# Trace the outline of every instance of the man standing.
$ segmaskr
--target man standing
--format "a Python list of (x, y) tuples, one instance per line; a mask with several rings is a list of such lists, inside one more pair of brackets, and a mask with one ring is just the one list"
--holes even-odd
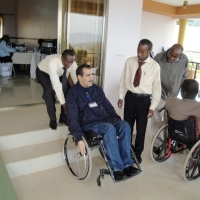
[(160, 66), (161, 70), (161, 82), (162, 92), (161, 99), (158, 106), (157, 107), (151, 120), (151, 123), (152, 135), (155, 135), (158, 130), (162, 125), (163, 120), (165, 121), (167, 120), (163, 119), (164, 115), (164, 111), (160, 112), (158, 112), (158, 110), (164, 107), (166, 99), (170, 97), (177, 97), (177, 96), (179, 92), (181, 83), (187, 78), (188, 74), (188, 60), (187, 56), (183, 53), (183, 46), (179, 44), (174, 44), (170, 49), (165, 52), (162, 52), (158, 54), (154, 57), (155, 61), (157, 61)]
[(136, 126), (137, 132), (135, 144), (135, 151), (138, 161), (141, 162), (141, 154), (144, 148), (144, 144), (146, 128), (148, 119), (152, 117), (154, 110), (157, 106), (160, 100), (161, 94), (160, 71), (160, 67), (150, 56), (152, 48), (152, 42), (146, 39), (144, 39), (139, 42), (137, 52), (138, 56), (129, 58), (126, 62), (124, 68), (121, 78), (120, 82), (119, 97), (118, 106), (121, 110), (123, 103), (124, 95), (127, 90), (125, 97), (124, 116), (124, 120), (128, 122), (131, 128), (131, 134), (133, 131), (134, 124), (136, 120)]
[(71, 87), (67, 79), (69, 72), (71, 76), (74, 83), (78, 82), (77, 81), (76, 73), (77, 65), (75, 61), (74, 63), (75, 57), (74, 51), (70, 50), (65, 50), (62, 54), (62, 56), (58, 54), (57, 54), (46, 56), (46, 58), (40, 62), (37, 69), (36, 70), (36, 74), (38, 82), (42, 85), (43, 89), (44, 89), (43, 98), (45, 101), (47, 107), (47, 111), (50, 119), (50, 123), (49, 126), (54, 130), (58, 129), (57, 128), (56, 116), (55, 111), (56, 113), (55, 102), (56, 102), (55, 95), (55, 93), (61, 105), (61, 112), (59, 122), (61, 123), (65, 123), (67, 126), (67, 117), (65, 97), (67, 92), (70, 88)]

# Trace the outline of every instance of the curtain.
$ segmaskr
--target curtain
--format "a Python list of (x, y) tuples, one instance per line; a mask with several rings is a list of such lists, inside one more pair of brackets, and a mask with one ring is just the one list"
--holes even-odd
[(0, 38), (4, 37), (3, 36), (3, 18), (4, 17), (0, 16)]
[(103, 16), (104, 6), (104, 0), (91, 0), (89, 1), (85, 0), (87, 1), (72, 0), (71, 3), (71, 11), (72, 13), (76, 13), (90, 15), (94, 15)]

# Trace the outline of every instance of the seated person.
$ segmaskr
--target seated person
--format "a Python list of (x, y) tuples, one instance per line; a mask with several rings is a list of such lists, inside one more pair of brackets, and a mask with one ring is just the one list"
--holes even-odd
[(11, 56), (10, 53), (16, 52), (16, 50), (8, 45), (8, 44), (10, 40), (9, 36), (8, 35), (4, 35), (1, 40), (0, 45), (0, 62), (4, 63), (11, 62), (12, 62)]
[[(86, 152), (84, 143), (82, 139), (83, 132), (92, 130), (98, 135), (103, 136), (103, 142), (110, 165), (111, 168), (114, 172), (114, 176), (116, 180), (123, 180), (126, 176), (130, 176), (138, 172), (138, 169), (134, 168), (132, 159), (130, 157), (130, 151), (131, 131), (130, 127), (127, 122), (121, 120), (121, 119), (117, 114), (115, 110), (106, 97), (101, 87), (93, 84), (93, 78), (92, 71), (89, 65), (83, 64), (78, 67), (76, 71), (78, 82), (68, 91), (66, 99), (67, 110), (69, 131), (73, 134), (76, 140), (79, 149), (82, 155)], [(116, 134), (119, 134), (118, 139)]]
[(181, 95), (183, 99), (173, 98), (168, 98), (166, 101), (165, 107), (168, 112), (169, 115), (172, 119), (181, 121), (186, 120), (191, 116), (196, 116), (198, 120), (198, 124), (200, 124), (200, 102), (197, 102), (195, 99), (198, 93), (199, 89), (199, 85), (197, 81), (192, 79), (187, 79), (185, 80), (184, 80), (181, 86)]
[(44, 39), (40, 39), (37, 41), (39, 46), (38, 47), (38, 51), (41, 51), (42, 47), (42, 43), (46, 41)]

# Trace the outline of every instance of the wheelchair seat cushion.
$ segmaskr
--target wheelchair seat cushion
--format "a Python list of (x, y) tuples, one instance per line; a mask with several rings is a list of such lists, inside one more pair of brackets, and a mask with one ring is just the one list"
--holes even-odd
[(170, 137), (174, 140), (175, 140), (180, 143), (185, 144), (189, 146), (193, 146), (195, 144), (196, 140), (196, 125), (197, 121), (195, 117), (191, 116), (186, 120), (182, 121), (178, 121), (173, 119), (169, 117), (168, 122), (168, 132)]
[(84, 137), (87, 142), (89, 147), (93, 147), (98, 146), (98, 142), (97, 139), (100, 140), (104, 139), (103, 138), (102, 136), (98, 135), (93, 131), (89, 130), (91, 131), (87, 131), (83, 133)]

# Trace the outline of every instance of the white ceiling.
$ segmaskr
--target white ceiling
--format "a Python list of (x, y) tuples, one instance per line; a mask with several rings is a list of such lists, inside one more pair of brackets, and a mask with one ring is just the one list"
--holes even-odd
[[(183, 4), (184, 0), (152, 0), (154, 1), (170, 5), (175, 6), (183, 6)], [(188, 5), (200, 4), (200, 0), (188, 0)]]

